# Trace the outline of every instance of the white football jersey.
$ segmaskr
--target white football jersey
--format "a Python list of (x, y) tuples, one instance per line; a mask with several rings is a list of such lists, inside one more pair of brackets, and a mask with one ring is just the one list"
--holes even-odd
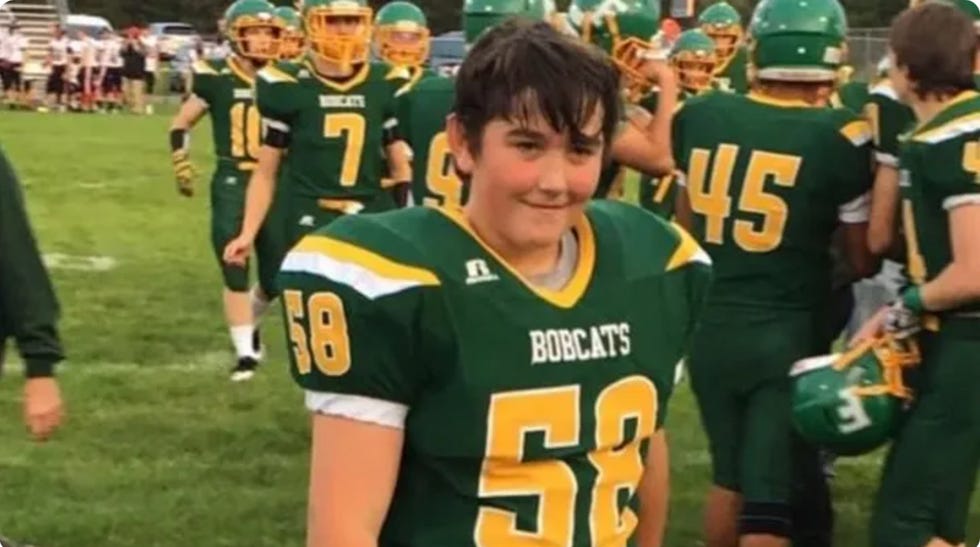
[(50, 48), (52, 65), (57, 66), (62, 66), (67, 65), (69, 53), (69, 39), (63, 35), (61, 38), (55, 38), (51, 40), (49, 48)]

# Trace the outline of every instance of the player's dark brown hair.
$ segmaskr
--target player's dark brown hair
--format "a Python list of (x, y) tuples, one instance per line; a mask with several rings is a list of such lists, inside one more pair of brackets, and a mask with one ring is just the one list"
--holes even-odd
[(889, 44), (895, 55), (896, 66), (907, 69), (912, 90), (921, 100), (930, 95), (948, 96), (974, 87), (973, 79), (974, 61), (977, 50), (977, 32), (971, 19), (953, 6), (938, 2), (926, 2), (900, 14), (894, 21), (890, 33)]
[(610, 59), (600, 51), (559, 32), (547, 23), (513, 18), (484, 33), (467, 55), (456, 76), (454, 113), (460, 122), (471, 152), (478, 157), (484, 127), (493, 119), (503, 119), (523, 123), (538, 115), (543, 116), (554, 130), (560, 132), (568, 131), (573, 142), (583, 141), (596, 135), (585, 135), (580, 131), (600, 107), (603, 113), (602, 132), (607, 149), (620, 118), (620, 95), (619, 76)]

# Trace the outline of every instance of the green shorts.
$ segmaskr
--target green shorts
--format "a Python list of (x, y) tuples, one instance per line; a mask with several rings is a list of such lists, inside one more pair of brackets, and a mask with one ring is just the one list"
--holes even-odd
[[(213, 249), (220, 266), (225, 287), (230, 291), (243, 292), (249, 289), (248, 263), (244, 266), (230, 265), (223, 261), (224, 247), (241, 232), (244, 215), (246, 189), (251, 173), (230, 169), (218, 169), (213, 176), (211, 186), (211, 237)], [(274, 279), (286, 251), (285, 230), (281, 200), (276, 199), (273, 204), (257, 236), (255, 244), (255, 252), (258, 264), (258, 276), (261, 287), (266, 294), (273, 297), (277, 294)]]
[(791, 386), (788, 372), (795, 361), (816, 354), (814, 319), (811, 313), (780, 310), (770, 311), (729, 308), (725, 310), (707, 310), (693, 340), (688, 366), (704, 429), (709, 440), (714, 485), (740, 493), (746, 503), (780, 504), (789, 502), (793, 477), (791, 406)]
[(873, 547), (922, 547), (934, 536), (954, 545), (966, 542), (966, 525), (971, 497), (980, 464), (980, 397), (977, 392), (980, 381), (980, 320), (946, 319), (940, 333), (928, 333), (920, 336), (924, 359), (913, 387), (917, 394), (913, 407), (898, 433), (887, 459), (875, 501), (871, 526)]

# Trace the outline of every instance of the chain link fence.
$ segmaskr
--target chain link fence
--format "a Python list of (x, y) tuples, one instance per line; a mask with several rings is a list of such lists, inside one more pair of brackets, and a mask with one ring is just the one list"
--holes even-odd
[(849, 30), (848, 41), (848, 50), (849, 62), (855, 69), (853, 79), (868, 81), (874, 78), (877, 65), (886, 55), (888, 51), (888, 28), (857, 28)]

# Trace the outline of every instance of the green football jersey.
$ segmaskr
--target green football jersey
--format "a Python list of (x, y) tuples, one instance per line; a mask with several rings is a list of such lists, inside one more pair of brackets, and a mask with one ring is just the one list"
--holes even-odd
[(455, 95), (455, 84), (453, 79), (433, 74), (424, 78), (413, 86), (411, 90), (399, 99), (399, 121), (401, 132), (413, 151), (412, 197), (415, 205), (448, 205), (457, 206), (465, 202), (465, 187), (454, 170), (445, 129), (445, 120), (453, 106)]
[(867, 83), (858, 81), (851, 81), (840, 86), (831, 98), (831, 106), (835, 108), (846, 108), (859, 115), (864, 115), (865, 106), (868, 102), (870, 97), (870, 90)]
[[(900, 183), (903, 200), (902, 209), (908, 259), (907, 270), (910, 280), (918, 285), (936, 278), (952, 261), (949, 220), (949, 210), (967, 204), (980, 204), (980, 94), (972, 90), (961, 94), (930, 121), (909, 134), (902, 144), (900, 160)], [(974, 317), (980, 317), (980, 301), (945, 313), (956, 315), (969, 314)]]
[(865, 106), (864, 115), (871, 125), (874, 137), (875, 158), (878, 163), (897, 168), (899, 151), (899, 136), (911, 129), (914, 124), (914, 114), (910, 108), (899, 101), (897, 94), (889, 80), (885, 79), (871, 88), (869, 98)]
[(867, 222), (867, 194), (871, 184), (870, 129), (867, 123), (848, 110), (813, 107), (801, 102), (778, 101), (755, 94), (709, 93), (686, 101), (674, 118), (673, 142), (678, 169), (684, 173), (687, 194), (694, 214), (693, 234), (711, 256), (715, 266), (715, 280), (708, 305), (780, 309), (812, 309), (830, 291), (830, 239), (838, 223)]
[(370, 201), (385, 194), (382, 181), (386, 168), (383, 153), (385, 131), (397, 132), (396, 93), (405, 83), (404, 79), (390, 77), (390, 68), (382, 64), (366, 63), (360, 66), (352, 77), (344, 81), (328, 79), (317, 73), (308, 56), (303, 63), (280, 62), (266, 67), (259, 72), (256, 88), (256, 103), (267, 126), (289, 134), (290, 140), (284, 162), (289, 193), (311, 198), (351, 199)]
[(532, 286), (477, 237), (457, 208), (416, 207), (373, 215), (344, 217), (303, 239), (285, 259), (280, 276), (285, 316), (292, 342), (291, 369), (312, 411), (403, 428), (405, 439), (397, 484), (378, 545), (403, 547), (515, 545), (536, 534), (542, 546), (636, 545), (630, 537), (637, 523), (636, 489), (642, 474), (650, 436), (662, 426), (678, 360), (685, 354), (710, 277), (710, 260), (687, 233), (631, 205), (602, 200), (591, 203), (575, 229), (579, 257), (566, 287), (553, 291)]
[(240, 65), (235, 56), (231, 56), (225, 60), (210, 61), (200, 60), (193, 64), (192, 93), (207, 104), (211, 120), (214, 149), (219, 165), (232, 167), (241, 170), (250, 170), (254, 168), (261, 142), (261, 117), (254, 103), (254, 78), (250, 77)]
[[(678, 177), (676, 172), (666, 176), (656, 177), (644, 174), (640, 174), (638, 198), (640, 206), (662, 218), (667, 219), (673, 218), (675, 210), (675, 201), (677, 193), (677, 183)], [(687, 90), (681, 90), (678, 99), (678, 109), (688, 99), (697, 95)], [(648, 102), (649, 107), (656, 108), (658, 94), (653, 94)]]
[(716, 89), (723, 91), (729, 91), (740, 94), (744, 94), (748, 92), (748, 77), (747, 73), (748, 57), (748, 53), (745, 46), (740, 46), (730, 58), (716, 69), (713, 84)]

